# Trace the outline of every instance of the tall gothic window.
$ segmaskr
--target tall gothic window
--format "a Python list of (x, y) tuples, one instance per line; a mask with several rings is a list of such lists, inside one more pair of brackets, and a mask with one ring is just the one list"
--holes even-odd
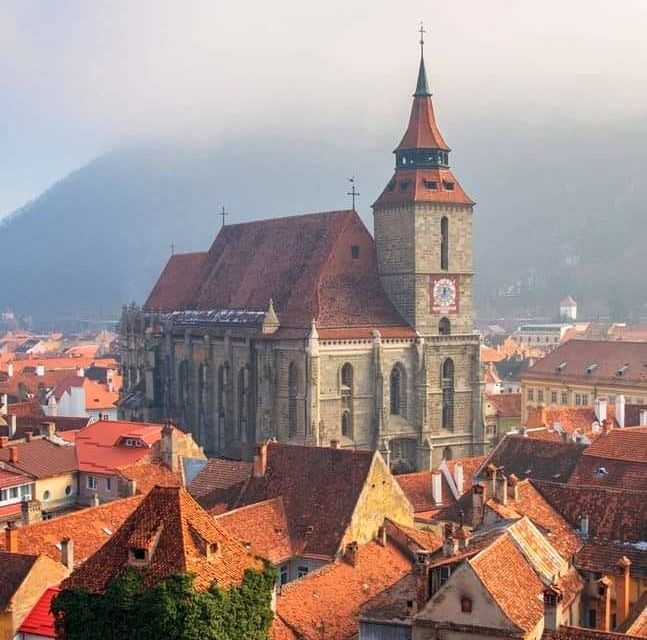
[(396, 364), (391, 371), (390, 380), (390, 413), (393, 415), (400, 415), (404, 416), (406, 407), (405, 406), (405, 399), (406, 387), (405, 372), (400, 364)]
[(225, 394), (226, 374), (225, 365), (221, 365), (218, 370), (217, 387), (217, 400), (218, 416), (224, 416), (225, 412)]
[(341, 420), (341, 427), (342, 435), (346, 437), (352, 437), (353, 417), (352, 418), (353, 402), (353, 369), (351, 363), (345, 363), (341, 369), (340, 382), (341, 404), (342, 411)]
[(442, 378), (441, 382), (442, 388), (442, 426), (446, 429), (453, 430), (454, 426), (454, 364), (452, 358), (448, 358), (443, 362), (442, 369)]
[(449, 248), (449, 225), (447, 217), (442, 217), (440, 225), (441, 229), (441, 266), (440, 264), (441, 270), (447, 271), (449, 267), (448, 266), (449, 258), (448, 260)]
[(297, 403), (298, 381), (298, 371), (295, 363), (291, 361), (288, 371), (288, 438), (294, 438), (297, 434)]
[(442, 317), (439, 323), (439, 327), (438, 331), (440, 335), (449, 335), (451, 332), (451, 325), (450, 320), (446, 317)]
[(238, 376), (237, 384), (238, 400), (238, 415), (240, 430), (241, 435), (246, 426), (247, 410), (247, 373), (245, 367), (241, 367)]

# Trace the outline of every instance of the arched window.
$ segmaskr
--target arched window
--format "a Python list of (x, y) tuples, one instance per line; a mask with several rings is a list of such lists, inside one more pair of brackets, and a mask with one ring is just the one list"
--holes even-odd
[(440, 319), (438, 331), (440, 335), (450, 335), (451, 331), (451, 325), (450, 321), (446, 316)]
[(443, 459), (446, 460), (452, 460), (453, 456), (453, 454), (452, 450), (450, 446), (446, 446), (443, 450), (442, 455)]
[(405, 398), (406, 388), (405, 372), (401, 365), (396, 364), (391, 371), (390, 380), (390, 413), (393, 415), (400, 415), (404, 416), (406, 408)]
[(442, 427), (446, 429), (453, 430), (454, 426), (454, 364), (452, 358), (448, 358), (443, 362), (442, 369), (442, 378), (441, 382), (442, 388)]
[(186, 399), (188, 394), (188, 364), (186, 360), (182, 360), (179, 365), (178, 380), (178, 399), (180, 408), (183, 408)]
[(241, 367), (238, 376), (237, 384), (238, 400), (238, 414), (240, 429), (240, 433), (242, 433), (246, 426), (247, 412), (247, 372), (245, 367)]
[(288, 371), (288, 438), (294, 438), (297, 434), (297, 403), (298, 381), (298, 373), (296, 364), (291, 361)]
[(449, 242), (449, 225), (447, 217), (442, 217), (441, 222), (441, 266), (441, 270), (448, 270), (448, 266)]
[(345, 390), (349, 390), (352, 396), (353, 376), (353, 371), (351, 363), (345, 363), (341, 370), (341, 385), (342, 395)]
[(217, 408), (219, 416), (225, 416), (225, 391), (227, 380), (227, 365), (221, 365), (218, 370), (217, 387)]
[(352, 416), (350, 410), (343, 410), (341, 418), (341, 431), (343, 437), (352, 438)]

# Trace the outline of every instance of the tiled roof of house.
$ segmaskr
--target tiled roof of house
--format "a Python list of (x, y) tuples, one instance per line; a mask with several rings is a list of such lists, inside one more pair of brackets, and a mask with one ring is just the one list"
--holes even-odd
[[(473, 201), (463, 189), (449, 168), (429, 168), (427, 169), (397, 169), (389, 182), (376, 201), (374, 206), (407, 202), (428, 202), (473, 205)], [(435, 183), (435, 187), (431, 189), (427, 187), (428, 183)]]
[(288, 520), (293, 548), (297, 553), (331, 557), (337, 553), (343, 536), (348, 526), (376, 454), (371, 451), (367, 451), (293, 445), (271, 442), (267, 446), (267, 472), (261, 477), (251, 477), (233, 506), (237, 507), (281, 496)]
[(134, 463), (122, 466), (117, 468), (119, 475), (128, 480), (135, 480), (137, 493), (146, 494), (155, 486), (172, 487), (177, 487), (182, 485), (182, 480), (179, 473), (173, 471), (159, 462), (143, 460)]
[[(107, 420), (101, 420), (90, 424), (76, 434), (74, 440), (76, 447), (80, 471), (102, 473), (111, 473), (118, 468), (131, 464), (150, 457), (152, 445), (161, 439), (161, 433), (163, 425), (155, 423), (131, 422)], [(125, 438), (141, 442), (143, 446), (127, 446), (124, 442)]]
[(647, 591), (645, 591), (639, 599), (632, 605), (627, 619), (620, 625), (619, 630), (629, 635), (638, 636), (643, 638), (647, 637)]
[(294, 556), (291, 542), (288, 522), (281, 497), (238, 508), (215, 517), (215, 522), (229, 533), (242, 544), (247, 547), (256, 555), (267, 559), (275, 565)]
[(480, 349), (481, 361), (483, 363), (496, 363), (506, 358), (506, 355), (497, 349), (485, 345), (481, 345)]
[(230, 460), (219, 458), (210, 458), (188, 486), (189, 493), (206, 509), (211, 512), (219, 513), (227, 509), (229, 504), (233, 504), (241, 491), (243, 485), (251, 476), (253, 466), (251, 462)]
[(494, 407), (496, 409), (497, 415), (503, 418), (512, 418), (516, 417), (520, 418), (521, 414), (521, 394), (517, 393), (502, 393), (500, 394), (487, 394), (487, 399)]
[(149, 586), (166, 577), (181, 572), (194, 574), (194, 586), (203, 591), (215, 582), (225, 588), (241, 582), (247, 569), (263, 570), (263, 563), (251, 554), (209, 516), (184, 489), (176, 487), (155, 487), (142, 501), (116, 532), (108, 540), (104, 545), (79, 567), (62, 584), (63, 590), (83, 587), (94, 593), (102, 592), (129, 564), (129, 554), (135, 549), (146, 549), (151, 559), (146, 563), (143, 584)]
[[(31, 431), (33, 435), (46, 435), (46, 432), (42, 425), (46, 422), (53, 422), (56, 426), (56, 432), (74, 431), (79, 430), (86, 426), (89, 422), (89, 418), (61, 416), (52, 417), (52, 416), (39, 417), (27, 416), (19, 416), (16, 420), (16, 431), (13, 439), (24, 439), (27, 432)], [(9, 426), (0, 425), (0, 436), (4, 435), (9, 436)]]
[(532, 483), (555, 509), (576, 529), (580, 527), (581, 517), (587, 514), (589, 518), (589, 534), (594, 537), (612, 540), (635, 542), (647, 539), (647, 510), (645, 510), (645, 492), (611, 489), (598, 487), (566, 485), (559, 483), (533, 480)]
[(33, 417), (39, 419), (44, 419), (45, 414), (40, 404), (34, 399), (33, 399), (22, 402), (9, 404), (7, 408), (7, 413), (14, 415), (17, 417)]
[(404, 577), (411, 570), (412, 562), (394, 546), (388, 543), (383, 547), (375, 541), (359, 547), (356, 567), (343, 560), (338, 560), (299, 580), (284, 586), (276, 601), (278, 617), (301, 638), (308, 640), (317, 640), (322, 637), (346, 640), (356, 637), (358, 630), (358, 619), (361, 607), (371, 598)]
[(635, 544), (615, 542), (593, 538), (588, 538), (575, 556), (575, 566), (583, 570), (599, 573), (616, 573), (618, 562), (624, 555), (632, 562), (631, 574), (647, 578), (647, 549)]
[(541, 640), (638, 640), (637, 636), (626, 635), (622, 633), (607, 632), (588, 628), (573, 627), (567, 626), (560, 626), (559, 631), (544, 630)]
[(540, 493), (528, 479), (517, 483), (517, 500), (512, 496), (508, 497), (507, 504), (503, 505), (493, 497), (486, 501), (487, 507), (499, 513), (501, 517), (505, 519), (525, 516), (544, 532), (545, 537), (565, 559), (570, 559), (583, 544), (571, 526)]
[(504, 468), (506, 474), (515, 474), (519, 479), (532, 478), (563, 482), (567, 482), (586, 447), (584, 444), (555, 442), (525, 437), (521, 435), (506, 435), (490, 454), (487, 458), (482, 468), (489, 464)]
[[(76, 511), (51, 519), (20, 527), (18, 531), (18, 548), (21, 553), (44, 554), (57, 561), (61, 561), (60, 543), (63, 538), (73, 539), (75, 563), (80, 563), (96, 551), (119, 527), (141, 501), (142, 495), (109, 502), (99, 506)], [(0, 546), (4, 545), (4, 537), (0, 535)]]
[[(355, 211), (336, 211), (228, 225), (222, 228), (205, 257), (187, 262), (184, 266), (188, 272), (177, 278), (163, 274), (145, 305), (145, 310), (171, 311), (175, 309), (231, 309), (266, 312), (271, 299), (282, 327), (309, 327), (314, 317), (318, 328), (353, 327), (374, 328), (407, 326), (382, 290), (378, 274), (374, 240)], [(359, 254), (357, 258), (352, 257), (351, 246), (357, 246)], [(199, 284), (187, 287), (186, 282)], [(172, 261), (182, 260), (177, 255)]]
[(542, 378), (546, 377), (564, 379), (579, 379), (586, 380), (593, 384), (603, 381), (618, 383), (642, 383), (647, 385), (647, 342), (580, 340), (569, 340), (536, 363), (524, 374), (524, 378)]
[(108, 385), (92, 381), (85, 377), (83, 385), (85, 391), (86, 411), (100, 410), (105, 409), (113, 409), (119, 398), (119, 393), (116, 388)]
[[(0, 448), (0, 461), (19, 471), (33, 476), (38, 479), (50, 477), (77, 470), (77, 464), (75, 447), (57, 444), (45, 438), (37, 438), (27, 442), (19, 442), (6, 447)], [(17, 451), (17, 462), (10, 463), (11, 450), (14, 446)]]
[(268, 636), (269, 640), (301, 640), (297, 635), (279, 616), (275, 615)]
[(0, 466), (0, 488), (6, 488), (14, 486), (17, 486), (31, 482), (33, 479), (32, 477), (19, 472), (16, 470), (7, 469)]
[(52, 601), (60, 591), (58, 587), (51, 587), (46, 590), (21, 624), (18, 631), (23, 634), (29, 634), (33, 636), (48, 638), (56, 638), (54, 618), (50, 610)]
[(19, 553), (11, 553), (0, 551), (0, 613), (5, 611), (15, 593), (26, 578), (39, 557), (38, 556)]

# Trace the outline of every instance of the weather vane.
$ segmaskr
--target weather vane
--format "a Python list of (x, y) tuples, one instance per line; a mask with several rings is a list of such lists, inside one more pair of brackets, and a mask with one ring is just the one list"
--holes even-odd
[(226, 211), (225, 206), (223, 205), (219, 214), (221, 216), (222, 220), (222, 227), (226, 226), (225, 225), (225, 218), (228, 214), (229, 215)]
[(355, 210), (356, 199), (360, 194), (356, 189), (355, 183), (356, 179), (354, 175), (347, 179), (351, 184), (351, 190), (346, 194), (352, 197), (352, 209)]

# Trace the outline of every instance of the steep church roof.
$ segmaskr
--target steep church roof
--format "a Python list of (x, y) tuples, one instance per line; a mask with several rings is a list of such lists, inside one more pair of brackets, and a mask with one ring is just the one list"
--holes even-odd
[(414, 335), (383, 292), (378, 275), (374, 241), (356, 212), (348, 210), (294, 216), (223, 226), (207, 253), (172, 256), (144, 306), (145, 310), (170, 311), (184, 309), (240, 309), (265, 311), (272, 300), (282, 328), (291, 327), (308, 328), (314, 317), (319, 328), (363, 327), (367, 328), (400, 327), (405, 333)]

